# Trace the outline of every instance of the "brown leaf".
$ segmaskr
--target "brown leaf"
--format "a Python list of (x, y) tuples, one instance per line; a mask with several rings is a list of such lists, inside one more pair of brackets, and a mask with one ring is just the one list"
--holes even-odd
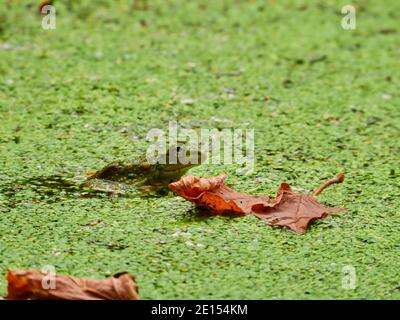
[(268, 201), (268, 197), (253, 196), (239, 193), (233, 190), (224, 184), (224, 182), (227, 177), (226, 175), (222, 175), (206, 179), (194, 176), (187, 176), (182, 178), (178, 181), (169, 184), (169, 188), (177, 193), (184, 198), (194, 203), (200, 207), (205, 207), (218, 214), (230, 213), (245, 214), (252, 212), (252, 206), (256, 204), (263, 204)]
[(271, 225), (284, 226), (298, 233), (304, 233), (311, 222), (316, 219), (324, 218), (329, 214), (347, 210), (343, 208), (328, 208), (322, 205), (312, 196), (293, 192), (288, 184), (284, 183), (279, 188), (277, 197), (274, 205), (257, 205), (252, 208), (256, 216), (266, 221)]
[(291, 189), (289, 185), (285, 183), (281, 185), (275, 198), (271, 200), (269, 197), (248, 195), (236, 192), (224, 184), (226, 178), (225, 174), (207, 179), (193, 176), (187, 176), (176, 182), (170, 183), (169, 188), (174, 191), (179, 195), (201, 207), (204, 207), (217, 214), (233, 213), (240, 214), (254, 214), (272, 225), (282, 226), (287, 227), (298, 233), (304, 233), (311, 221), (317, 219), (326, 217), (328, 214), (346, 210), (341, 208), (328, 208), (318, 203), (314, 197), (309, 195), (294, 193)]
[(6, 276), (8, 283), (8, 293), (5, 299), (33, 299), (56, 300), (138, 300), (139, 298), (136, 285), (131, 275), (125, 272), (106, 279), (100, 280), (78, 278), (64, 275), (56, 276), (54, 280), (55, 288), (46, 288), (46, 284), (51, 284), (50, 276), (37, 270), (31, 269), (29, 270), (9, 270)]

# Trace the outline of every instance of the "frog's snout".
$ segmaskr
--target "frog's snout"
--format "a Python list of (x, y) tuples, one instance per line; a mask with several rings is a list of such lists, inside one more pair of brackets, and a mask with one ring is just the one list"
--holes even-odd
[(163, 165), (163, 170), (166, 174), (167, 172), (171, 173), (174, 172), (178, 173), (179, 172), (183, 173), (185, 171), (190, 168), (204, 163), (206, 158), (205, 154), (199, 151), (192, 151), (180, 149), (180, 151), (177, 147), (178, 154), (177, 152), (176, 157), (169, 155), (166, 160), (167, 160), (165, 165)]
[(179, 150), (179, 146), (178, 148), (178, 152), (177, 163), (183, 166), (184, 167), (190, 167), (202, 164), (206, 161), (206, 154), (200, 151), (183, 150)]

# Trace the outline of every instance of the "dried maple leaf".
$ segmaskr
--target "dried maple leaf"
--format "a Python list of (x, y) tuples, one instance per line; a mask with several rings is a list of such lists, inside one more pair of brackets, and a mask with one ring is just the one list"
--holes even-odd
[(247, 214), (252, 212), (252, 206), (256, 204), (262, 204), (268, 202), (268, 197), (253, 196), (239, 193), (233, 190), (224, 184), (224, 182), (227, 177), (226, 175), (222, 175), (206, 179), (194, 176), (187, 176), (182, 178), (178, 181), (169, 184), (169, 188), (177, 193), (184, 198), (192, 202), (201, 207), (205, 207), (218, 214), (230, 213), (243, 214)]
[(136, 285), (132, 277), (129, 273), (121, 273), (109, 278), (101, 280), (89, 279), (83, 279), (65, 275), (55, 276), (54, 281), (55, 287), (53, 288), (48, 284), (52, 282), (49, 275), (37, 270), (31, 269), (29, 270), (9, 270), (6, 276), (8, 283), (8, 293), (5, 299), (35, 299), (58, 300), (135, 300), (139, 299)]
[(268, 222), (269, 224), (274, 225), (287, 227), (298, 233), (304, 233), (309, 225), (313, 220), (323, 218), (332, 213), (347, 210), (343, 208), (328, 208), (318, 203), (313, 196), (293, 192), (288, 184), (284, 183), (279, 188), (276, 200), (273, 206), (269, 205), (262, 205), (262, 204), (253, 206), (253, 211), (256, 216)]
[[(342, 208), (328, 208), (318, 203), (314, 197), (309, 195), (294, 193), (291, 189), (289, 185), (285, 183), (281, 185), (275, 198), (271, 199), (268, 197), (248, 195), (236, 192), (224, 184), (226, 178), (225, 174), (207, 179), (193, 176), (187, 176), (176, 182), (170, 183), (169, 188), (177, 193), (184, 198), (192, 202), (201, 207), (205, 207), (211, 211), (218, 214), (230, 213), (243, 214), (253, 214), (273, 225), (288, 227), (292, 230), (298, 233), (304, 233), (312, 220), (323, 218), (332, 213), (347, 210)], [(334, 179), (330, 179), (329, 183), (325, 183), (318, 189), (320, 193), (329, 184), (343, 182), (345, 176), (341, 174)]]

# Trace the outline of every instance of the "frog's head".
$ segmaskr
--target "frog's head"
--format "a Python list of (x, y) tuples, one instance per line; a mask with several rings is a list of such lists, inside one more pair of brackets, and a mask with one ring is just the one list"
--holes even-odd
[(189, 169), (204, 162), (206, 158), (205, 154), (200, 151), (188, 149), (181, 145), (175, 146), (168, 149), (166, 153), (159, 156), (151, 162), (146, 162), (141, 165), (148, 173), (148, 182), (154, 182), (166, 185), (171, 182), (179, 180)]

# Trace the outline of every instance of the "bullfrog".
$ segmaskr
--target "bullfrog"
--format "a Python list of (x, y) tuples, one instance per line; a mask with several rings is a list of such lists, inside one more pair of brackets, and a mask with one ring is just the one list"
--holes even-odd
[[(204, 154), (196, 151), (192, 151), (191, 155), (197, 156), (198, 161), (194, 161), (187, 163), (182, 163), (178, 156), (176, 160), (177, 164), (170, 163), (171, 154), (172, 148), (158, 158), (166, 161), (162, 161), (149, 163), (145, 156), (132, 159), (114, 161), (102, 168), (79, 176), (71, 177), (66, 177), (61, 175), (43, 176), (35, 177), (13, 181), (6, 185), (0, 188), (0, 194), (7, 198), (2, 202), (11, 207), (18, 205), (18, 199), (17, 195), (21, 192), (28, 192), (31, 201), (52, 203), (72, 198), (79, 197), (89, 198), (96, 197), (102, 197), (110, 195), (121, 196), (135, 196), (162, 195), (166, 193), (169, 183), (178, 180), (191, 168), (203, 162), (205, 158)], [(176, 152), (190, 152), (184, 147), (178, 146)]]
[[(175, 146), (167, 150), (166, 154), (161, 155), (151, 163), (144, 157), (133, 159), (114, 161), (101, 169), (87, 174), (83, 183), (82, 181), (82, 186), (90, 189), (112, 193), (124, 193), (127, 191), (137, 190), (142, 192), (153, 191), (158, 192), (167, 189), (168, 184), (179, 179), (191, 168), (198, 165), (202, 162), (204, 162), (205, 156), (202, 152), (187, 150), (181, 146)], [(176, 155), (184, 152), (192, 157), (184, 163)], [(170, 163), (173, 156), (176, 160), (175, 163)], [(176, 151), (171, 149), (176, 147)], [(191, 159), (196, 159), (191, 162)]]

